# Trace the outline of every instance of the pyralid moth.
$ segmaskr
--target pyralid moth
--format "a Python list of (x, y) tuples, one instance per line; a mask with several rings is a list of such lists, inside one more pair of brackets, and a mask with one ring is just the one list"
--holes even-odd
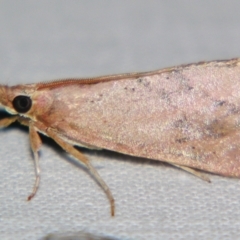
[(30, 199), (35, 195), (39, 185), (40, 173), (38, 154), (41, 144), (39, 132), (53, 139), (65, 150), (86, 166), (107, 194), (111, 205), (111, 214), (114, 215), (114, 200), (111, 191), (87, 158), (73, 146), (82, 146), (95, 149), (106, 149), (134, 156), (167, 162), (192, 173), (208, 181), (208, 178), (193, 169), (197, 169), (229, 177), (240, 177), (240, 59), (233, 60), (205, 62), (169, 68), (150, 72), (125, 74), (85, 79), (71, 79), (33, 84), (12, 86), (0, 85), (0, 104), (14, 116), (1, 120), (0, 125), (5, 128), (16, 120), (29, 127), (30, 142), (34, 157), (36, 169), (36, 179), (33, 191), (29, 198)]

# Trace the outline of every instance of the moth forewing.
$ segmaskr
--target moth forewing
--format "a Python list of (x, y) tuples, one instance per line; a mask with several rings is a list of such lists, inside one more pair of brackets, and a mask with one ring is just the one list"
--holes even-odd
[(116, 75), (86, 79), (70, 79), (36, 84), (20, 85), (12, 87), (0, 85), (0, 102), (9, 113), (16, 114), (11, 118), (0, 121), (1, 126), (5, 127), (17, 120), (30, 128), (30, 139), (35, 161), (36, 179), (32, 196), (36, 193), (39, 184), (40, 174), (38, 163), (38, 153), (41, 143), (38, 133), (42, 133), (52, 138), (65, 150), (84, 164), (107, 194), (111, 205), (111, 214), (114, 215), (114, 199), (110, 190), (86, 157), (73, 147), (73, 145), (85, 146), (89, 148), (106, 149), (134, 156), (167, 162), (206, 180), (210, 180), (193, 169), (198, 169), (225, 176), (234, 177), (240, 177), (240, 152), (239, 148), (240, 136), (239, 126), (240, 118), (240, 59), (210, 62), (186, 65), (151, 72)]

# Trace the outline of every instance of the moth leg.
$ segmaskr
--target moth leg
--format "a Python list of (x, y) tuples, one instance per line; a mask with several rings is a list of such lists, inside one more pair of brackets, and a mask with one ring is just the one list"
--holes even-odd
[(96, 170), (91, 164), (89, 160), (80, 152), (71, 145), (66, 142), (59, 137), (51, 128), (48, 128), (47, 131), (47, 135), (50, 137), (58, 144), (67, 152), (69, 153), (85, 165), (96, 180), (98, 184), (102, 187), (106, 194), (109, 199), (111, 208), (111, 215), (114, 216), (115, 212), (115, 205), (113, 196), (109, 188), (102, 178), (101, 177)]
[(40, 179), (40, 174), (39, 157), (38, 152), (42, 144), (42, 142), (38, 133), (34, 127), (30, 123), (29, 125), (29, 131), (30, 143), (34, 158), (35, 170), (36, 177), (35, 180), (34, 186), (31, 194), (29, 195), (27, 200), (29, 201), (30, 200), (34, 197), (39, 187)]
[(18, 120), (19, 116), (17, 115), (15, 116), (13, 116), (6, 118), (0, 120), (0, 128), (4, 128), (7, 127), (14, 122)]
[(172, 164), (170, 165), (172, 165), (183, 170), (188, 172), (201, 179), (210, 183), (211, 181), (206, 175), (198, 171), (188, 167), (175, 164), (170, 163)]
[(16, 121), (19, 121), (22, 125), (29, 126), (29, 132), (31, 148), (33, 152), (34, 157), (35, 167), (36, 177), (34, 187), (32, 193), (28, 196), (28, 200), (31, 200), (35, 195), (39, 187), (40, 177), (40, 172), (39, 161), (38, 152), (41, 146), (41, 140), (37, 132), (34, 128), (30, 123), (28, 119), (21, 117), (18, 115), (7, 118), (1, 119), (0, 122), (0, 128), (4, 128)]

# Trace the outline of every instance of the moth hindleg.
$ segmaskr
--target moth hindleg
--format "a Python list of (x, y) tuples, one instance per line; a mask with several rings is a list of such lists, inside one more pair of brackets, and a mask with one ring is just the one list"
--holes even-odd
[(188, 172), (201, 179), (210, 183), (211, 181), (206, 175), (194, 169), (184, 166), (178, 165), (179, 164), (175, 164), (169, 163), (172, 165), (183, 170)]

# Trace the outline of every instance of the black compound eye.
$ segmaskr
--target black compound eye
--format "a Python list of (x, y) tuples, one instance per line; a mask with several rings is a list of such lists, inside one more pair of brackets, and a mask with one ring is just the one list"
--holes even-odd
[(20, 113), (25, 113), (30, 109), (32, 105), (32, 101), (30, 97), (26, 96), (18, 96), (16, 97), (15, 97), (12, 103), (13, 103), (13, 106), (16, 111)]

